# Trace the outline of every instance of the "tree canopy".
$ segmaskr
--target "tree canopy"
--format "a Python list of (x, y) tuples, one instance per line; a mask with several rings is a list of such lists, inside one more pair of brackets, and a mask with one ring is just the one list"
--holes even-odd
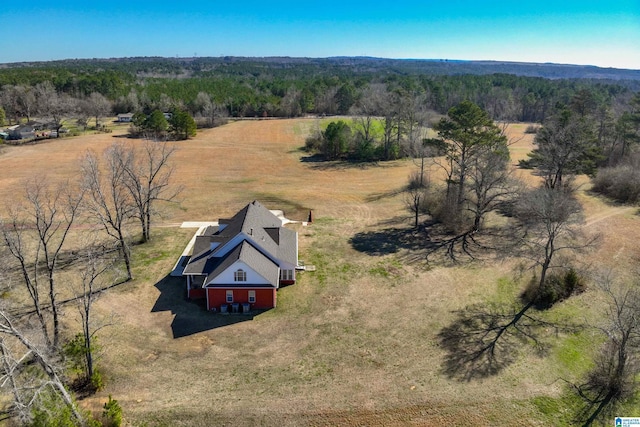
[(172, 112), (172, 116), (169, 120), (169, 127), (170, 131), (176, 139), (187, 139), (196, 136), (196, 124), (194, 119), (188, 112), (176, 109)]

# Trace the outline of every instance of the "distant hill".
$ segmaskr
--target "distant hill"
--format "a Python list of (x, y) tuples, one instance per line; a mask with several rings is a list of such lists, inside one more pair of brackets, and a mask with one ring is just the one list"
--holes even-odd
[(301, 66), (307, 69), (325, 70), (338, 69), (355, 73), (419, 74), (434, 75), (456, 75), (471, 74), (475, 75), (504, 74), (551, 79), (594, 79), (612, 81), (640, 81), (640, 70), (608, 68), (565, 64), (543, 63), (531, 63), (496, 61), (475, 61), (436, 59), (393, 59), (365, 57), (298, 58), (294, 57), (239, 57), (228, 56), (222, 57), (170, 58), (156, 57), (145, 57), (98, 59), (73, 59), (44, 62), (28, 62), (0, 64), (0, 68), (30, 68), (47, 67), (92, 68), (115, 69), (123, 67), (140, 72), (178, 73), (182, 71), (193, 73), (216, 69), (223, 65), (242, 64), (257, 66), (261, 65), (267, 68), (283, 68)]
[(440, 74), (493, 74), (497, 73), (510, 74), (531, 77), (538, 77), (554, 79), (565, 78), (620, 80), (640, 80), (640, 70), (633, 70), (564, 64), (544, 63), (505, 62), (501, 61), (452, 61), (442, 60), (436, 61), (414, 60), (401, 60), (416, 63), (418, 69), (427, 70)]

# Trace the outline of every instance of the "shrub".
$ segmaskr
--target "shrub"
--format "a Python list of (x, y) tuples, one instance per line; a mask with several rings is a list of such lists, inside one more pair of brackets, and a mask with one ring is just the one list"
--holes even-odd
[(86, 372), (86, 349), (84, 343), (84, 336), (81, 332), (73, 336), (75, 337), (63, 345), (63, 352), (66, 358), (69, 367), (76, 375), (83, 376)]
[(525, 129), (525, 133), (528, 134), (535, 134), (538, 132), (539, 126), (534, 125), (530, 125)]
[(70, 407), (64, 403), (56, 393), (51, 390), (46, 390), (40, 393), (32, 411), (32, 419), (27, 425), (34, 427), (98, 427), (102, 424), (91, 417), (89, 412), (78, 409), (83, 418), (82, 422), (75, 417)]
[(372, 140), (367, 140), (363, 138), (359, 135), (355, 139), (355, 151), (354, 155), (356, 160), (361, 161), (367, 162), (375, 160), (376, 156), (376, 149), (375, 145)]
[(596, 176), (592, 181), (593, 185), (592, 190), (620, 202), (627, 203), (637, 203), (640, 199), (640, 171), (636, 165), (628, 164), (607, 168), (601, 168), (598, 172)]
[(122, 423), (122, 409), (117, 400), (113, 399), (111, 395), (109, 395), (108, 400), (103, 407), (103, 426), (108, 427), (120, 427)]
[(565, 300), (574, 294), (578, 294), (584, 291), (585, 285), (583, 278), (573, 269), (570, 269), (563, 274), (552, 274), (548, 275), (543, 285), (539, 285), (537, 277), (533, 277), (522, 294), (522, 298), (525, 303), (533, 303), (536, 308), (542, 310), (551, 308), (556, 303)]
[(319, 130), (312, 133), (306, 138), (305, 143), (305, 151), (312, 153), (316, 153), (320, 152), (322, 148), (322, 144), (323, 140), (321, 132)]
[(335, 160), (340, 158), (347, 154), (349, 150), (352, 137), (352, 131), (348, 124), (342, 120), (330, 123), (322, 134), (322, 154), (329, 160)]
[[(87, 349), (85, 345), (85, 338), (82, 333), (78, 333), (74, 338), (63, 345), (63, 353), (66, 359), (68, 368), (76, 375), (75, 386), (90, 391), (88, 390), (98, 391), (102, 389), (104, 385), (102, 377), (98, 370), (94, 360), (93, 367), (93, 373), (89, 378), (89, 368), (87, 364)], [(96, 341), (95, 335), (91, 340), (91, 351), (94, 355), (100, 348)]]
[(104, 383), (101, 372), (96, 368), (95, 368), (91, 377), (90, 380), (91, 385), (94, 390), (99, 391), (103, 389), (104, 387)]

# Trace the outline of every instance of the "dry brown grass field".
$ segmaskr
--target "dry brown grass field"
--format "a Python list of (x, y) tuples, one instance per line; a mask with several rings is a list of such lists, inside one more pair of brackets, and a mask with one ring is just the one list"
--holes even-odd
[[(115, 316), (115, 323), (98, 334), (102, 350), (98, 364), (105, 377), (106, 388), (80, 404), (97, 412), (110, 394), (121, 403), (128, 425), (200, 426), (204, 425), (419, 426), (550, 425), (556, 417), (549, 408), (561, 399), (565, 384), (559, 378), (577, 380), (587, 366), (593, 332), (550, 334), (549, 351), (543, 356), (523, 345), (515, 362), (493, 377), (461, 382), (442, 373), (445, 351), (438, 345), (437, 334), (455, 319), (454, 311), (473, 303), (514, 300), (523, 283), (514, 278), (514, 261), (469, 264), (452, 267), (425, 266), (419, 251), (394, 240), (394, 231), (410, 229), (410, 219), (400, 193), (414, 164), (406, 160), (366, 166), (312, 162), (300, 148), (315, 120), (299, 120), (241, 121), (201, 132), (192, 140), (176, 143), (174, 182), (184, 186), (179, 203), (165, 205), (153, 231), (153, 242), (134, 248), (134, 280), (104, 293), (96, 304), (101, 317)], [(300, 273), (298, 283), (278, 291), (278, 308), (249, 317), (221, 316), (206, 312), (200, 305), (185, 301), (182, 280), (166, 277), (193, 232), (175, 226), (183, 221), (213, 220), (230, 215), (255, 198), (272, 209), (283, 209), (292, 219), (304, 219), (312, 208), (315, 221), (307, 226), (295, 225), (300, 237), (300, 259), (317, 266), (317, 271)], [(0, 157), (0, 198), (6, 206), (16, 196), (22, 179), (39, 173), (54, 181), (74, 178), (79, 156), (87, 149), (100, 151), (114, 141), (137, 142), (119, 138), (123, 129), (112, 134), (84, 136), (24, 147), (9, 147)], [(634, 209), (614, 206), (589, 194), (586, 178), (579, 197), (585, 206), (586, 232), (602, 234), (600, 248), (580, 256), (582, 261), (628, 271), (638, 259), (638, 217)], [(590, 290), (559, 305), (545, 315), (557, 318), (595, 319), (601, 311), (596, 290)], [(514, 164), (530, 150), (533, 136), (524, 134), (524, 123), (510, 126)], [(369, 250), (355, 250), (352, 237), (373, 234)], [(65, 321), (74, 326), (75, 314), (70, 307), (65, 312)]]

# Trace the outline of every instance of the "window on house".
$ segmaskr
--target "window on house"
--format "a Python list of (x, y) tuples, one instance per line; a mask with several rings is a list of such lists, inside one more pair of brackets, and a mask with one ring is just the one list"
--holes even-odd
[(227, 290), (226, 293), (226, 302), (228, 303), (232, 303), (233, 301), (233, 290)]
[(242, 269), (238, 269), (235, 273), (234, 271), (234, 281), (239, 282), (244, 282), (247, 280), (246, 277), (246, 272), (243, 270)]
[(293, 270), (281, 270), (281, 280), (293, 280)]
[(251, 290), (249, 291), (248, 292), (248, 302), (250, 303), (254, 303), (256, 302), (256, 298), (255, 291)]

